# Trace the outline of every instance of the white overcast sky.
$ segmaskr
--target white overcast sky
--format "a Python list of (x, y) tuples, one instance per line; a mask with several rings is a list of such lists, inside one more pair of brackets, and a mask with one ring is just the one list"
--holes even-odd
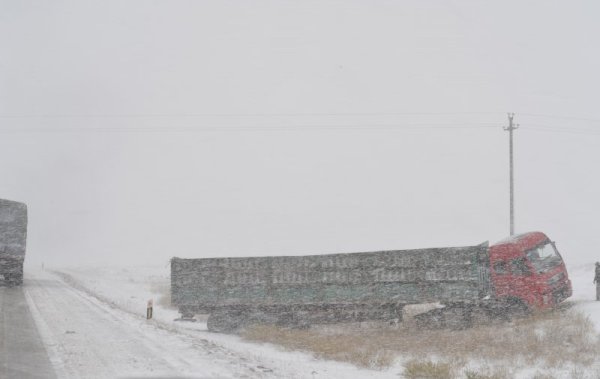
[(94, 1), (0, 1), (0, 197), (27, 202), (30, 214), (28, 262), (34, 264), (167, 263), (171, 256), (192, 257), (327, 253), (471, 244), (501, 239), (508, 234), (508, 142), (506, 112), (516, 112), (516, 231), (542, 230), (555, 240), (569, 265), (600, 260), (600, 181), (598, 170), (600, 159), (600, 22), (600, 3), (593, 1)]

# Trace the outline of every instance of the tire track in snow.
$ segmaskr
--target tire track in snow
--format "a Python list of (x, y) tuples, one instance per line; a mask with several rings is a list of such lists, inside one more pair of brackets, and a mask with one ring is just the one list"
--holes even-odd
[[(121, 309), (74, 285), (61, 275), (63, 280), (51, 278), (33, 279), (28, 287), (29, 296), (37, 309), (41, 318), (49, 326), (48, 340), (56, 346), (55, 355), (62, 358), (65, 373), (63, 377), (116, 377), (130, 374), (135, 375), (161, 374), (174, 375), (207, 375), (223, 377), (273, 377), (273, 373), (260, 370), (261, 362), (253, 362), (211, 342), (186, 335)], [(83, 336), (90, 341), (82, 341), (79, 335)]]
[(143, 321), (146, 324), (150, 324), (157, 328), (176, 335), (183, 339), (187, 340), (191, 345), (202, 350), (214, 359), (224, 359), (231, 364), (243, 365), (248, 369), (247, 373), (254, 377), (281, 377), (267, 364), (261, 361), (259, 357), (244, 355), (220, 345), (217, 342), (208, 340), (199, 335), (198, 331), (181, 328), (156, 320), (148, 320), (143, 316), (117, 304), (113, 301), (95, 292), (88, 288), (78, 280), (68, 273), (54, 270), (52, 273), (59, 277), (63, 283), (76, 290), (121, 313), (125, 313), (136, 319)]

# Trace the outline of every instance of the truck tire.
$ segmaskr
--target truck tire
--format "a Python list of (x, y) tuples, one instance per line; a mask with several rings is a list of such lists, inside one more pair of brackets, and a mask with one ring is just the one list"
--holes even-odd
[(472, 327), (471, 307), (464, 305), (452, 305), (441, 308), (437, 308), (414, 316), (414, 319), (418, 328), (425, 329), (443, 329), (460, 330)]
[(474, 306), (471, 310), (471, 317), (470, 322), (472, 327), (482, 326), (489, 325), (494, 319), (494, 315), (492, 311), (488, 307), (482, 306)]
[(215, 311), (208, 316), (207, 323), (207, 329), (212, 332), (221, 333), (232, 333), (238, 331), (241, 327), (243, 323), (244, 319), (243, 315), (239, 312)]
[(13, 274), (12, 277), (12, 281), (11, 285), (14, 286), (21, 286), (23, 283), (23, 278), (22, 274)]
[(23, 279), (21, 274), (18, 274), (13, 273), (9, 274), (4, 274), (5, 284), (5, 285), (9, 287), (13, 287), (22, 285)]
[(508, 314), (511, 319), (520, 318), (524, 318), (528, 316), (531, 312), (531, 310), (527, 304), (523, 300), (515, 298), (509, 298), (507, 302), (507, 308)]

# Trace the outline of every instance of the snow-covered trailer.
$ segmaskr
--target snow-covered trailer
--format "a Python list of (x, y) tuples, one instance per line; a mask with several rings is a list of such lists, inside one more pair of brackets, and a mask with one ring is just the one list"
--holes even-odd
[(17, 285), (21, 285), (23, 280), (23, 264), (25, 256), (27, 229), (27, 207), (24, 203), (0, 199), (0, 283), (11, 286)]
[(287, 325), (305, 325), (330, 322), (401, 319), (403, 305), (438, 301), (443, 304), (476, 304), (489, 297), (491, 290), (489, 275), (489, 254), (488, 243), (477, 246), (320, 255), (237, 258), (171, 259), (171, 289), (172, 303), (176, 305), (184, 318), (190, 318), (197, 314), (209, 314), (208, 328), (214, 331), (231, 331), (249, 323), (271, 323)]

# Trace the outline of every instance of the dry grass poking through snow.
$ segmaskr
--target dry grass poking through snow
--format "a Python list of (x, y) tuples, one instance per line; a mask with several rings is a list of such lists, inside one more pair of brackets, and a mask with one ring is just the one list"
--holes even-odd
[(427, 360), (425, 361), (412, 360), (405, 364), (405, 370), (402, 375), (407, 379), (450, 379), (454, 377), (457, 369), (453, 364), (446, 362), (435, 362)]
[(317, 356), (326, 358), (354, 363), (359, 366), (382, 369), (388, 367), (392, 364), (395, 357), (395, 353), (384, 348), (376, 347), (372, 344), (364, 344), (364, 338), (359, 338), (349, 333), (342, 333), (333, 335), (323, 334), (317, 331), (309, 330), (298, 330), (282, 328), (271, 326), (254, 326), (243, 332), (243, 336), (247, 339), (254, 341), (275, 343), (293, 350), (313, 351)]
[(380, 369), (389, 367), (397, 357), (415, 357), (424, 358), (434, 356), (444, 360), (465, 362), (472, 359), (479, 359), (489, 362), (506, 362), (523, 367), (538, 363), (546, 367), (557, 367), (566, 363), (586, 366), (595, 361), (600, 354), (600, 344), (592, 323), (584, 314), (571, 310), (562, 310), (529, 316), (529, 318), (503, 324), (476, 327), (466, 330), (457, 331), (447, 330), (418, 330), (408, 321), (398, 326), (361, 327), (356, 325), (311, 328), (306, 330), (289, 329), (271, 326), (254, 326), (242, 333), (244, 338), (254, 341), (274, 343), (289, 349), (312, 352), (320, 357), (353, 363), (359, 366)]

